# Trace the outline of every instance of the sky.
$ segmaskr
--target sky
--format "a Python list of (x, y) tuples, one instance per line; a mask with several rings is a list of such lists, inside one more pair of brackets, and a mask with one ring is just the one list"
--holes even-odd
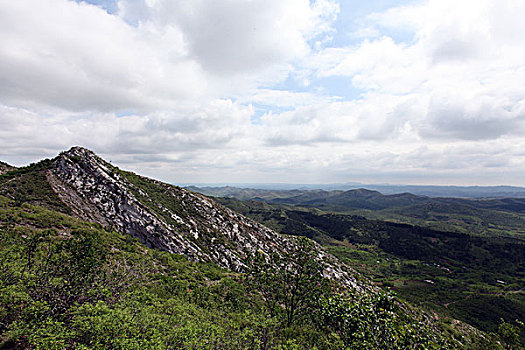
[(0, 0), (0, 160), (19, 166), (55, 155), (74, 146), (85, 146), (121, 168), (172, 183), (370, 183), (460, 185), (525, 185), (525, 5), (523, 0), (210, 0)]

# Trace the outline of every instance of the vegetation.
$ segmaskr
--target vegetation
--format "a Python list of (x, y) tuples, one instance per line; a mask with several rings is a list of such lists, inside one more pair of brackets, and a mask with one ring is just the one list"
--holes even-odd
[(201, 190), (205, 193), (222, 197), (229, 197), (241, 200), (256, 200), (286, 208), (300, 207), (312, 209), (326, 213), (336, 213), (361, 216), (372, 219), (417, 225), (444, 231), (451, 231), (487, 237), (509, 237), (525, 239), (525, 198), (500, 198), (478, 199), (450, 198), (432, 198), (405, 193), (390, 195), (383, 195), (379, 192), (362, 189), (346, 191), (299, 190), (283, 191), (278, 191), (226, 188)]
[(4, 162), (0, 161), (0, 175), (1, 175), (7, 172), (15, 169), (16, 168)]
[[(251, 270), (245, 274), (234, 274), (210, 264), (190, 262), (182, 256), (148, 249), (130, 237), (106, 230), (96, 224), (83, 222), (61, 213), (25, 203), (21, 205), (0, 195), (0, 349), (63, 349), (240, 349), (353, 349), (358, 345), (370, 349), (398, 349), (402, 348), (433, 349), (444, 347), (460, 347), (458, 343), (439, 332), (424, 317), (398, 309), (400, 305), (392, 294), (360, 294), (355, 291), (341, 290), (319, 276), (320, 266), (311, 251), (307, 240), (299, 240), (298, 249), (280, 257), (253, 257)], [(274, 270), (264, 269), (271, 259), (279, 260), (281, 268)], [(506, 327), (509, 339), (513, 339), (513, 328)]]
[[(515, 325), (515, 320), (525, 320), (525, 269), (525, 241), (513, 238), (488, 238), (456, 232), (435, 230), (430, 228), (370, 219), (360, 216), (329, 213), (313, 208), (274, 206), (258, 201), (240, 201), (222, 198), (222, 203), (282, 233), (307, 236), (325, 245), (325, 249), (350, 266), (372, 278), (374, 282), (397, 292), (401, 298), (432, 312), (437, 312), (446, 323), (457, 318), (487, 332), (497, 332), (503, 320)], [(521, 342), (525, 341), (525, 332), (521, 330)]]
[[(283, 239), (287, 247), (277, 254), (258, 252), (244, 261), (247, 267), (244, 273), (233, 273), (210, 263), (195, 263), (182, 256), (146, 248), (136, 240), (96, 224), (75, 219), (48, 182), (49, 170), (55, 165), (51, 159), (10, 171), (0, 176), (0, 349), (362, 349), (519, 349), (523, 340), (522, 308), (523, 250), (519, 237), (495, 240), (360, 217), (330, 213), (314, 208), (275, 207), (266, 203), (228, 203), (273, 228), (296, 237), (294, 245)], [(114, 168), (107, 164), (114, 178), (123, 177), (132, 184), (130, 190), (143, 205), (178, 229), (178, 220), (167, 210), (205, 225), (209, 219), (185, 199), (181, 189)], [(352, 288), (324, 278), (325, 266), (321, 256), (310, 240), (301, 236), (313, 238), (326, 245), (335, 256), (373, 277), (375, 282), (400, 292), (401, 299), (394, 292), (373, 287), (365, 276)], [(403, 298), (425, 307), (441, 307), (439, 320), (406, 303)], [(489, 332), (484, 333), (453, 318), (461, 318)], [(71, 156), (71, 161), (85, 165), (81, 156)], [(496, 300), (494, 309), (480, 306)], [(418, 199), (406, 196), (400, 200), (411, 202)], [(206, 247), (209, 241), (203, 240), (199, 243)], [(358, 195), (377, 195), (363, 192)], [(221, 239), (212, 232), (213, 239)]]
[(51, 164), (51, 160), (46, 159), (40, 162), (21, 168), (10, 171), (0, 176), (0, 194), (13, 198), (18, 204), (25, 203), (39, 204), (51, 209), (66, 213), (70, 212), (66, 205), (62, 202), (47, 181), (45, 172)]
[(330, 287), (327, 280), (322, 277), (323, 267), (317, 260), (310, 240), (300, 237), (297, 241), (297, 246), (293, 247), (282, 256), (275, 254), (268, 258), (260, 252), (250, 260), (250, 269), (247, 279), (254, 291), (260, 293), (264, 301), (265, 313), (271, 318), (280, 317), (283, 325), (290, 326), (314, 315), (319, 306), (318, 304), (320, 300), (330, 294)]

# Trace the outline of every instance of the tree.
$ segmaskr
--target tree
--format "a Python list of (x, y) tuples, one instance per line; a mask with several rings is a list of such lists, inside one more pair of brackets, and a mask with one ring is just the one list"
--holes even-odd
[(520, 331), (525, 330), (525, 326), (523, 322), (519, 320), (515, 320), (515, 323), (506, 322), (501, 318), (501, 322), (498, 328), (498, 334), (505, 343), (507, 349), (524, 349), (523, 345), (520, 344)]
[(291, 326), (296, 322), (312, 315), (311, 311), (316, 308), (321, 296), (329, 291), (328, 281), (323, 276), (323, 267), (317, 258), (317, 253), (312, 242), (304, 237), (297, 237), (292, 247), (282, 254), (274, 253), (269, 256), (259, 252), (253, 256), (250, 262), (248, 277), (254, 290), (261, 294), (267, 311), (271, 317), (280, 317), (282, 323), (287, 326)]

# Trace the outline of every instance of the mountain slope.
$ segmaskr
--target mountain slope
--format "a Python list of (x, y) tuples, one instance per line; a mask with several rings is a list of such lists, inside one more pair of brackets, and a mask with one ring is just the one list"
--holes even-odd
[[(305, 319), (294, 325), (289, 321), (282, 322), (288, 281), (300, 276), (298, 259), (286, 264), (286, 257), (300, 250), (296, 239), (281, 235), (205, 197), (180, 188), (118, 169), (84, 148), (76, 147), (53, 158), (0, 175), (0, 194), (10, 198), (0, 197), (0, 246), (3, 257), (0, 261), (0, 347), (49, 348), (50, 341), (56, 349), (75, 342), (94, 348), (130, 348), (122, 346), (93, 344), (93, 338), (105, 342), (104, 329), (108, 326), (115, 340), (149, 329), (168, 337), (172, 328), (183, 334), (179, 320), (190, 320), (195, 328), (215, 314), (223, 312), (222, 303), (234, 305), (239, 298), (248, 297), (245, 306), (236, 306), (231, 331), (217, 336), (202, 328), (194, 344), (179, 346), (183, 348), (199, 345), (199, 339), (215, 339), (219, 342), (201, 348), (250, 348), (283, 349), (311, 347), (318, 335), (328, 341), (320, 348), (340, 349), (339, 344), (361, 344), (360, 335), (377, 344), (366, 348), (376, 349), (411, 344), (408, 348), (443, 348), (438, 344), (449, 342), (432, 317), (406, 304), (384, 296), (371, 282), (324, 251), (319, 245), (313, 244), (312, 256), (326, 277), (332, 277), (341, 283), (330, 283), (325, 297), (313, 298), (312, 314), (303, 313)], [(194, 262), (209, 262), (231, 271), (211, 272), (222, 280), (206, 277), (193, 292), (186, 275), (200, 272), (198, 264), (183, 268), (173, 262), (181, 253)], [(483, 334), (463, 324), (469, 331), (450, 331), (459, 337), (449, 340), (451, 348), (459, 348)], [(253, 286), (250, 281), (257, 278), (249, 259), (252, 255), (268, 257), (262, 270), (263, 277)], [(221, 346), (229, 338), (238, 340), (247, 333), (247, 337), (259, 342), (258, 348), (253, 345)], [(121, 288), (127, 277), (152, 274), (151, 278)], [(266, 347), (268, 333), (291, 342), (286, 347), (277, 342)], [(133, 235), (152, 249), (147, 249), (125, 239)], [(316, 289), (322, 285), (306, 281), (302, 290)], [(221, 283), (219, 300), (214, 299), (214, 285)], [(176, 305), (188, 305), (188, 310), (171, 310)], [(272, 286), (274, 295), (267, 298), (267, 289)], [(156, 319), (160, 319), (165, 329), (158, 329)], [(157, 348), (169, 348), (167, 339)], [(232, 274), (231, 270), (251, 272), (246, 274)], [(301, 332), (301, 346), (297, 345), (297, 333)], [(237, 283), (228, 282), (228, 276), (235, 276)], [(115, 290), (106, 289), (113, 284), (119, 285)], [(250, 297), (241, 289), (251, 289)], [(187, 272), (181, 282), (181, 269)], [(152, 333), (152, 341), (161, 339)], [(180, 298), (172, 301), (173, 292)], [(419, 347), (420, 341), (430, 346)], [(245, 325), (245, 316), (252, 320)], [(74, 221), (73, 216), (85, 221)], [(127, 323), (121, 329), (120, 321)], [(197, 317), (195, 311), (205, 316)], [(121, 338), (121, 332), (129, 332)]]
[(226, 194), (221, 188), (197, 188), (192, 189), (207, 195), (218, 196), (225, 195), (242, 200), (252, 200), (263, 201), (270, 204), (288, 206), (296, 206), (319, 209), (327, 212), (344, 213), (365, 216), (369, 218), (420, 225), (440, 230), (446, 230), (490, 237), (496, 236), (525, 238), (525, 198), (500, 198), (478, 199), (426, 197), (407, 193), (384, 195), (379, 192), (363, 189), (344, 191), (324, 191), (320, 190), (290, 191), (278, 191), (239, 189), (229, 188)]
[(209, 196), (220, 197), (229, 197), (241, 200), (260, 200), (275, 204), (282, 204), (306, 206), (331, 206), (341, 210), (347, 209), (364, 209), (377, 210), (416, 205), (445, 204), (463, 206), (467, 206), (471, 208), (497, 210), (518, 213), (525, 213), (525, 198), (479, 198), (433, 197), (418, 195), (407, 192), (392, 194), (383, 194), (377, 191), (362, 188), (344, 191), (336, 190), (331, 191), (317, 190), (283, 190), (275, 191), (271, 190), (228, 187), (201, 187), (192, 186), (187, 188)]
[[(442, 318), (452, 316), (487, 331), (497, 331), (502, 319), (508, 320), (525, 319), (525, 240), (513, 237), (492, 237), (475, 236), (464, 233), (435, 230), (425, 227), (369, 219), (356, 215), (328, 213), (312, 208), (275, 206), (259, 201), (241, 201), (231, 198), (217, 198), (221, 203), (262, 223), (281, 233), (303, 235), (324, 245), (325, 249), (379, 284), (391, 287), (402, 297), (417, 305), (423, 304), (437, 312)], [(490, 307), (479, 307), (486, 302)], [(525, 341), (525, 328), (522, 334)]]
[[(211, 199), (184, 189), (123, 171), (106, 162), (89, 150), (79, 147), (75, 147), (51, 160), (45, 160), (37, 164), (4, 175), (0, 180), (0, 193), (17, 200), (45, 206), (116, 230), (121, 233), (133, 235), (149, 247), (184, 255), (195, 261), (213, 262), (224, 268), (236, 271), (243, 271), (249, 254), (259, 251), (267, 255), (285, 252), (295, 244), (293, 239), (287, 238), (233, 211), (215, 203)], [(325, 274), (335, 277), (351, 287), (362, 289), (372, 288), (356, 282), (355, 271), (339, 265), (335, 259), (317, 247), (320, 259), (326, 265)]]
[[(99, 224), (86, 222), (61, 213), (25, 203), (21, 204), (0, 195), (0, 345), (0, 349), (229, 349), (315, 349), (336, 350), (346, 348), (389, 349), (486, 349), (485, 344), (494, 343), (497, 338), (485, 335), (466, 325), (454, 332), (439, 330), (425, 315), (406, 305), (399, 305), (392, 296), (385, 293), (341, 294), (336, 290), (325, 290), (320, 299), (290, 325), (285, 320), (284, 308), (268, 299), (267, 282), (287, 285), (285, 280), (273, 281), (261, 280), (263, 285), (257, 284), (257, 275), (232, 273), (213, 264), (191, 262), (182, 255), (149, 249), (130, 236), (102, 228)], [(316, 289), (315, 285), (307, 284), (308, 289)], [(272, 268), (267, 271), (272, 276)], [(280, 287), (275, 292), (280, 295)]]
[(16, 169), (16, 168), (4, 162), (1, 162), (0, 160), (0, 175), (2, 175), (9, 171)]

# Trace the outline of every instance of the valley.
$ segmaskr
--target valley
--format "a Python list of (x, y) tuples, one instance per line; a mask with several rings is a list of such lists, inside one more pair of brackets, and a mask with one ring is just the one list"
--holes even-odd
[[(213, 198), (119, 169), (85, 148), (75, 147), (56, 156), (21, 168), (8, 167), (0, 179), (0, 349), (135, 349), (139, 348), (166, 349), (498, 349), (520, 345), (521, 323), (514, 321), (523, 317), (523, 244), (520, 232), (503, 233), (494, 240), (485, 233), (469, 234), (371, 218), (325, 208), (229, 198)], [(354, 197), (379, 195), (359, 190)], [(376, 198), (375, 208), (388, 209)], [(520, 212), (514, 209), (506, 212), (520, 218)], [(402, 201), (417, 202), (412, 196)]]
[[(396, 291), (400, 297), (434, 312), (445, 318), (450, 317), (460, 319), (486, 331), (495, 331), (502, 319), (511, 320), (525, 320), (525, 239), (522, 232), (524, 226), (520, 199), (498, 199), (468, 200), (452, 198), (433, 198), (404, 195), (384, 196), (374, 191), (358, 190), (333, 194), (315, 192), (298, 195), (292, 191), (287, 198), (285, 191), (273, 196), (259, 196), (253, 199), (217, 198), (221, 203), (242, 213), (282, 233), (294, 235), (301, 235), (314, 239), (342, 261), (371, 278), (376, 284)], [(456, 218), (453, 225), (447, 224), (451, 216)]]

